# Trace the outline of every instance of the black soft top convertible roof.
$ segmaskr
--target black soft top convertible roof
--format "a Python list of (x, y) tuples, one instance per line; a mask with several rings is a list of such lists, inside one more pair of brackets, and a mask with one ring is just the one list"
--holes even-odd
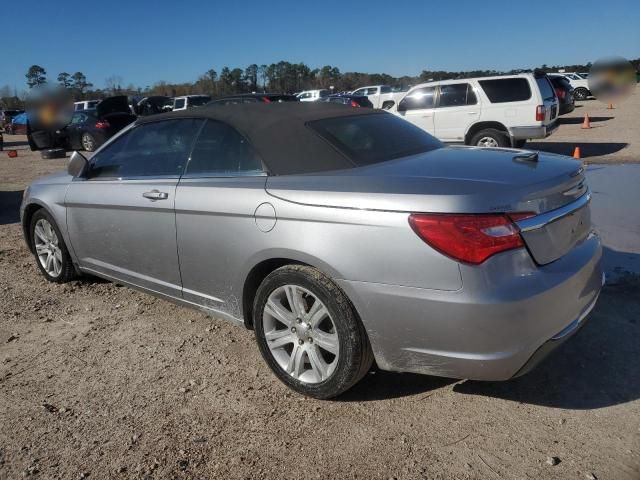
[(387, 115), (389, 113), (370, 109), (357, 109), (338, 104), (309, 102), (286, 102), (274, 104), (211, 105), (188, 110), (155, 115), (138, 119), (137, 124), (144, 124), (163, 120), (183, 118), (204, 118), (224, 122), (235, 128), (244, 135), (262, 158), (270, 174), (276, 175), (299, 174), (353, 168), (357, 165), (340, 152), (305, 124), (320, 119), (361, 115)]

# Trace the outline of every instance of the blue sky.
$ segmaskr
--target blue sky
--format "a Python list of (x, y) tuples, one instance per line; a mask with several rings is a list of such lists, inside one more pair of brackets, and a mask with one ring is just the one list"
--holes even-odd
[[(636, 1), (491, 1), (377, 1), (355, 2), (326, 0), (318, 1), (191, 1), (141, 0), (119, 1), (39, 0), (35, 2), (10, 1), (0, 9), (5, 24), (17, 27), (11, 36), (5, 36), (0, 55), (0, 84), (26, 88), (24, 75), (31, 64), (39, 64), (47, 70), (49, 80), (54, 80), (60, 71), (82, 71), (95, 86), (103, 87), (106, 79), (114, 74), (122, 77), (124, 83), (144, 87), (160, 80), (171, 82), (193, 81), (210, 67), (219, 71), (225, 65), (242, 68), (251, 63), (263, 64), (280, 61), (304, 62), (314, 68), (329, 64), (346, 71), (416, 75), (424, 69), (439, 70), (501, 69), (585, 62), (613, 54), (631, 58), (640, 57), (640, 2)], [(21, 18), (24, 31), (18, 31)]]

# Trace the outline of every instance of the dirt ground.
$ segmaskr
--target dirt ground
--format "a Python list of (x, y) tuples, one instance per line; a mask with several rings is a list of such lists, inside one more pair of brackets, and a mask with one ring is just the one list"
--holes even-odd
[[(0, 480), (26, 477), (70, 479), (137, 478), (211, 478), (512, 479), (640, 479), (640, 280), (632, 275), (606, 286), (588, 324), (578, 334), (529, 375), (509, 382), (486, 383), (382, 372), (370, 373), (358, 386), (336, 401), (318, 401), (296, 395), (279, 383), (262, 362), (251, 332), (114, 284), (88, 278), (65, 285), (48, 284), (41, 276), (23, 241), (17, 210), (24, 187), (39, 175), (65, 167), (66, 160), (43, 160), (24, 149), (23, 138), (6, 136), (4, 148), (20, 147), (16, 160), (0, 153)], [(559, 128), (557, 139), (583, 134), (570, 123)], [(608, 153), (604, 160), (625, 161), (623, 149)], [(601, 122), (604, 128), (614, 128), (614, 119)], [(586, 101), (576, 114), (597, 104)], [(622, 106), (613, 115), (622, 115), (629, 106)], [(616, 144), (628, 142), (623, 131)]]

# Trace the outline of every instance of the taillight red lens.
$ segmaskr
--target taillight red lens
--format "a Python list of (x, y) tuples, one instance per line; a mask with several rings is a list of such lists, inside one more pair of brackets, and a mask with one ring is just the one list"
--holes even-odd
[(566, 94), (565, 90), (564, 90), (560, 88), (557, 88), (555, 89), (556, 95), (559, 99), (564, 99)]
[(95, 128), (100, 129), (105, 129), (110, 127), (110, 125), (108, 121), (104, 120), (103, 121), (99, 121), (95, 124)]
[(459, 261), (475, 265), (480, 264), (493, 255), (505, 251), (525, 246), (518, 229), (507, 215), (501, 214), (465, 214), (459, 215), (437, 214), (412, 214), (409, 218), (409, 222), (412, 228), (421, 239), (437, 250)]
[(263, 102), (266, 103), (271, 103), (271, 99), (268, 97), (262, 97)]
[(545, 120), (546, 112), (546, 108), (544, 105), (540, 105), (536, 107), (536, 121), (543, 121)]
[(351, 103), (351, 107), (360, 107), (360, 106), (355, 100), (351, 100), (350, 105)]

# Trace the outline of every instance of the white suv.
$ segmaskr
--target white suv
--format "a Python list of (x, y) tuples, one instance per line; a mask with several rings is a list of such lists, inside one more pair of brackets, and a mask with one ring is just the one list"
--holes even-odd
[(558, 101), (553, 88), (545, 74), (529, 74), (514, 75), (428, 82), (413, 87), (400, 102), (389, 109), (393, 113), (416, 125), (445, 142), (490, 147), (522, 147), (527, 140), (547, 137), (557, 125)]

